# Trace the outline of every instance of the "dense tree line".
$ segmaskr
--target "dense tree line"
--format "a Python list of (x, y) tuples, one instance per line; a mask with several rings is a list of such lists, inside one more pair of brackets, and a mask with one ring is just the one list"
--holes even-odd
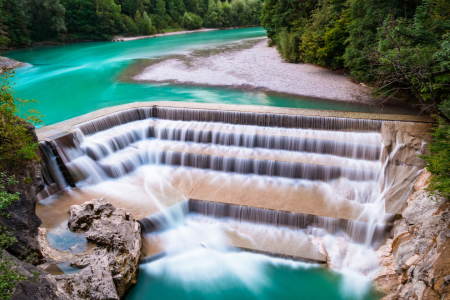
[(254, 25), (259, 25), (262, 5), (262, 0), (115, 0), (0, 0), (0, 45), (13, 46), (30, 45), (34, 42), (51, 40), (63, 42), (87, 39), (92, 40), (98, 39), (102, 40), (107, 39), (116, 34), (134, 35), (148, 35), (182, 28), (191, 30), (203, 27), (219, 28)]
[(420, 109), (436, 116), (439, 121), (434, 136), (436, 141), (430, 147), (430, 155), (426, 157), (428, 168), (433, 175), (429, 191), (450, 197), (450, 0), (265, 0), (262, 11), (261, 24), (267, 31), (271, 43), (275, 44), (284, 58), (291, 62), (307, 62), (333, 69), (347, 69), (356, 80), (368, 83), (373, 87), (374, 95), (382, 97), (396, 97), (410, 100)]
[(383, 96), (412, 96), (420, 103), (422, 108), (430, 112), (440, 112), (444, 118), (450, 119), (450, 104), (448, 109), (441, 105), (449, 98), (450, 36), (450, 0), (265, 0), (262, 12), (262, 26), (266, 29), (271, 42), (275, 44), (284, 58), (292, 62), (307, 62), (334, 69), (347, 68), (357, 80), (368, 82), (376, 87), (375, 92)]

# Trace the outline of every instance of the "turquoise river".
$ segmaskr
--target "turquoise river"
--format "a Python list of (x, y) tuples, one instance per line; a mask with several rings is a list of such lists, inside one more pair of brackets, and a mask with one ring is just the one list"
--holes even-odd
[[(347, 111), (374, 111), (371, 107), (328, 101), (321, 101), (290, 96), (221, 88), (126, 82), (119, 79), (122, 72), (139, 59), (150, 59), (197, 49), (206, 49), (250, 39), (263, 38), (266, 34), (262, 28), (249, 28), (245, 29), (223, 30), (167, 36), (119, 43), (109, 42), (84, 43), (23, 49), (3, 53), (9, 57), (28, 64), (16, 70), (17, 93), (20, 98), (38, 100), (34, 107), (44, 115), (44, 125), (54, 124), (102, 108), (138, 101), (183, 101), (217, 103), (263, 105), (283, 107), (323, 109)], [(162, 258), (153, 262), (141, 265), (137, 284), (127, 296), (127, 300), (142, 299), (167, 300), (228, 299), (238, 300), (251, 299), (273, 300), (278, 299), (330, 300), (335, 299), (380, 299), (381, 295), (375, 292), (369, 280), (343, 272), (334, 272), (319, 266), (244, 252), (219, 252), (200, 247)]]
[(43, 120), (46, 125), (55, 123), (103, 108), (138, 101), (179, 101), (260, 105), (283, 107), (375, 112), (377, 108), (339, 102), (323, 101), (276, 94), (268, 94), (260, 92), (247, 92), (221, 88), (182, 86), (163, 84), (124, 82), (119, 80), (121, 73), (139, 59), (151, 59), (178, 53), (185, 53), (192, 50), (212, 48), (245, 40), (265, 37), (266, 33), (262, 28), (249, 28), (245, 29), (222, 30), (175, 35), (117, 43), (113, 42), (82, 43), (57, 46), (36, 47), (11, 51), (3, 54), (9, 57), (28, 64), (15, 70), (19, 97), (26, 99), (33, 99), (40, 102), (34, 106), (45, 116)]

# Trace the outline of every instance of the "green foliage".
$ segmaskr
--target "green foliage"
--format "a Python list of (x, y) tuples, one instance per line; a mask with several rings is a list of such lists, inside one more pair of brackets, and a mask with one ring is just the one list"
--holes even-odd
[[(3, 251), (15, 243), (16, 239), (12, 236), (12, 232), (5, 231), (5, 228), (0, 228), (0, 299), (10, 299), (13, 293), (15, 285), (20, 281), (25, 280), (25, 276), (20, 274), (15, 271), (15, 265), (4, 257)], [(6, 191), (6, 186), (16, 184), (17, 182), (14, 177), (8, 177), (4, 172), (0, 172), (0, 216), (4, 216), (8, 217), (5, 210), (11, 203), (19, 199), (19, 194), (15, 193), (11, 194)]]
[(6, 74), (0, 86), (0, 169), (13, 168), (19, 168), (23, 166), (29, 161), (37, 158), (36, 151), (37, 147), (37, 143), (32, 140), (32, 136), (27, 133), (26, 121), (36, 124), (41, 123), (40, 119), (40, 115), (35, 109), (30, 109), (26, 112), (22, 113), (20, 109), (36, 101), (32, 100), (23, 100), (15, 97), (11, 80), (14, 76), (14, 72), (10, 75)]
[(445, 197), (450, 197), (450, 125), (440, 120), (440, 122), (436, 125), (432, 134), (434, 139), (433, 143), (428, 146), (430, 153), (428, 156), (421, 156), (427, 161), (427, 170), (433, 175), (431, 178), (430, 183), (427, 189), (433, 198), (438, 195)]
[(72, 42), (80, 40), (101, 40), (110, 39), (113, 35), (122, 34), (134, 36), (139, 35), (149, 35), (161, 32), (179, 30), (183, 27), (190, 30), (200, 28), (204, 24), (210, 27), (222, 28), (227, 27), (255, 25), (260, 24), (260, 16), (263, 0), (233, 0), (227, 1), (215, 0), (211, 1), (205, 0), (43, 0), (0, 0), (0, 46), (27, 46), (35, 42), (46, 40), (53, 40), (61, 42)]
[(207, 11), (204, 18), (204, 23), (206, 27), (221, 28), (244, 26), (254, 25), (260, 23), (260, 12), (262, 8), (262, 2), (259, 0), (234, 0), (230, 2), (227, 0), (223, 1), (215, 0), (209, 0)]
[(189, 30), (192, 30), (201, 28), (203, 22), (200, 16), (197, 15), (193, 13), (185, 12), (184, 16), (181, 19), (181, 26)]

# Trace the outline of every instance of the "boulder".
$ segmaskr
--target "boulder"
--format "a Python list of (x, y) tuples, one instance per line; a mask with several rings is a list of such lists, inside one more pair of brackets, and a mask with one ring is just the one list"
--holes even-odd
[[(73, 254), (52, 249), (42, 249), (49, 261), (55, 263), (65, 262), (74, 268), (80, 269), (79, 273), (54, 276), (58, 289), (72, 299), (115, 299), (124, 299), (128, 291), (136, 284), (142, 243), (140, 226), (130, 214), (121, 209), (117, 209), (104, 199), (88, 201), (80, 206), (75, 205), (70, 208), (69, 228), (73, 231), (85, 233), (87, 240), (96, 246), (78, 254)], [(48, 248), (49, 244), (43, 241), (42, 245)], [(48, 263), (42, 266), (47, 267)]]
[(14, 293), (11, 298), (11, 300), (45, 300), (49, 299), (60, 300), (70, 300), (64, 293), (60, 293), (57, 288), (56, 282), (52, 276), (46, 272), (43, 271), (32, 265), (22, 261), (11, 255), (7, 252), (3, 250), (3, 257), (14, 265), (14, 270), (18, 273), (24, 275), (26, 279), (16, 284)]
[(0, 56), (0, 73), (22, 66), (24, 63), (16, 61), (16, 60), (5, 57)]
[(398, 275), (395, 271), (394, 258), (392, 254), (392, 245), (393, 241), (392, 239), (388, 239), (385, 245), (381, 246), (376, 252), (378, 258), (380, 263), (381, 267), (378, 273), (374, 276), (374, 280), (376, 283), (378, 288), (383, 292), (390, 292), (395, 291), (400, 283), (400, 279)]
[(442, 204), (447, 200), (439, 196), (436, 202), (430, 199), (428, 193), (423, 190), (417, 192), (411, 197), (414, 197), (414, 201), (410, 201), (410, 203), (407, 208), (403, 212), (403, 217), (405, 221), (408, 225), (416, 224), (417, 223), (422, 222), (433, 215), (433, 214), (439, 207)]

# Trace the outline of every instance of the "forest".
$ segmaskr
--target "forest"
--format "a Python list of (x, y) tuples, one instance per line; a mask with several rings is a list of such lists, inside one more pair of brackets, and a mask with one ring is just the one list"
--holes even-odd
[(262, 0), (147, 0), (0, 0), (0, 47), (13, 47), (28, 46), (40, 41), (73, 42), (88, 40), (107, 40), (117, 34), (123, 34), (127, 36), (148, 35), (164, 32), (186, 29), (191, 30), (203, 27), (218, 28), (259, 25), (262, 5)]
[(364, 83), (372, 87), (374, 96), (383, 99), (394, 97), (410, 103), (421, 111), (436, 117), (438, 126), (435, 127), (434, 144), (430, 145), (430, 155), (425, 157), (428, 164), (427, 168), (434, 175), (429, 188), (430, 192), (450, 196), (450, 47), (450, 1), (446, 0), (266, 0), (263, 7), (261, 19), (262, 25), (267, 31), (271, 44), (276, 46), (284, 59), (290, 62), (303, 62), (310, 63), (334, 70), (343, 70), (351, 75), (353, 80)]

